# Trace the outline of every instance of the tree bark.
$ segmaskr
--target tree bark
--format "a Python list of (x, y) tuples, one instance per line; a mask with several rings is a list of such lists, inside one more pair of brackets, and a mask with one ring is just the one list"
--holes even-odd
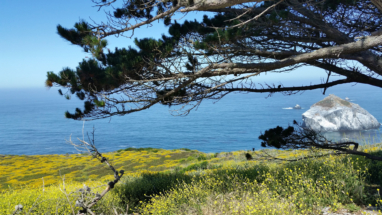
[[(196, 0), (193, 1), (194, 5), (190, 5), (190, 1), (183, 0), (181, 1), (180, 2), (180, 6), (184, 6), (185, 8), (180, 10), (181, 12), (198, 11), (204, 11), (229, 7), (235, 5), (251, 2), (263, 2), (264, 0)], [(269, 1), (271, 0), (266, 0), (264, 1)]]
[(382, 13), (382, 0), (371, 0), (371, 1)]

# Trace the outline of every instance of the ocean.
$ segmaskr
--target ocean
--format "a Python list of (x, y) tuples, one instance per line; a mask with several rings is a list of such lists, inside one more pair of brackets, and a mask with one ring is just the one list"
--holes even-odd
[[(186, 148), (198, 150), (204, 152), (215, 152), (257, 149), (261, 149), (259, 135), (267, 129), (279, 126), (289, 126), (294, 120), (301, 122), (301, 115), (313, 104), (321, 100), (331, 93), (342, 98), (349, 97), (352, 102), (358, 104), (382, 122), (382, 105), (381, 92), (379, 88), (359, 84), (355, 85), (348, 84), (327, 89), (326, 95), (322, 95), (322, 90), (307, 91), (290, 96), (275, 94), (268, 98), (268, 94), (232, 94), (215, 103), (207, 100), (202, 102), (199, 108), (190, 112), (188, 116), (183, 117), (171, 115), (167, 106), (157, 105), (147, 110), (123, 116), (117, 116), (107, 119), (83, 122), (64, 118), (64, 112), (68, 110), (72, 113), (76, 107), (83, 107), (83, 102), (75, 98), (68, 101), (57, 93), (58, 88), (0, 89), (0, 154), (26, 155), (79, 153), (66, 141), (70, 138), (78, 143), (77, 137), (82, 139), (83, 135), (82, 130), (84, 126), (85, 140), (87, 140), (86, 134), (91, 132), (95, 127), (95, 144), (102, 153), (130, 147), (148, 147), (168, 149)], [(363, 144), (381, 142), (380, 130), (372, 130), (343, 133), (336, 132), (324, 133), (328, 138), (338, 140), (344, 137), (352, 138)], [(291, 109), (297, 104), (301, 105), (302, 109)]]

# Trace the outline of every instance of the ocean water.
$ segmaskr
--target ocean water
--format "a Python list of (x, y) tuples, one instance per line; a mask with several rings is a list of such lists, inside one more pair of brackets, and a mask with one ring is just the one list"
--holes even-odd
[[(173, 116), (169, 113), (169, 108), (162, 105), (156, 105), (148, 110), (123, 116), (117, 116), (112, 118), (85, 122), (70, 120), (63, 117), (66, 110), (72, 111), (77, 107), (83, 107), (83, 102), (74, 98), (69, 101), (58, 95), (57, 89), (0, 89), (0, 154), (30, 155), (39, 154), (54, 154), (77, 153), (75, 149), (65, 141), (70, 138), (74, 140), (82, 137), (83, 125), (86, 139), (86, 132), (91, 132), (95, 127), (95, 143), (99, 150), (103, 152), (113, 151), (129, 147), (149, 147), (169, 149), (184, 148), (194, 149), (205, 152), (216, 152), (253, 149), (251, 148), (261, 149), (259, 135), (267, 129), (279, 126), (287, 126), (295, 120), (301, 122), (301, 114), (308, 110), (311, 105), (321, 100), (330, 94), (334, 94), (342, 98), (349, 97), (353, 103), (357, 103), (382, 122), (382, 91), (375, 87), (357, 84), (356, 86), (344, 85), (328, 89), (324, 96), (321, 90), (308, 91), (296, 95), (286, 96), (279, 94), (266, 98), (268, 94), (231, 94), (216, 103), (209, 101), (203, 101), (200, 107), (185, 117)], [(329, 138), (338, 140), (344, 137), (356, 139), (361, 143), (370, 143), (381, 142), (379, 129), (346, 133), (332, 132), (324, 134)], [(292, 109), (297, 103), (301, 106), (301, 110)]]

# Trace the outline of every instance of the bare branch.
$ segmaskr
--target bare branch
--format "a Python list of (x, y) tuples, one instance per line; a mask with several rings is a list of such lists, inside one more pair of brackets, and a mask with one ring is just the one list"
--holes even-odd
[[(241, 3), (259, 2), (263, 2), (260, 0), (234, 0), (236, 1), (230, 0), (194, 0), (194, 4), (193, 6), (189, 6), (187, 1), (181, 1), (180, 5), (185, 7), (185, 8), (180, 10), (180, 12), (200, 11), (207, 11), (215, 9), (230, 7), (234, 5), (243, 4)], [(265, 1), (269, 1), (271, 0), (267, 0)]]
[(93, 7), (99, 7), (98, 10), (99, 12), (101, 8), (105, 6), (109, 6), (113, 3), (117, 1), (118, 0), (113, 0), (105, 3), (101, 2), (98, 2), (94, 0), (92, 0), (92, 2), (98, 4)]
[(83, 152), (87, 152), (97, 159), (102, 163), (106, 163), (110, 169), (114, 172), (114, 181), (108, 182), (106, 189), (100, 194), (93, 194), (96, 196), (88, 203), (83, 197), (88, 194), (92, 194), (90, 188), (86, 186), (82, 189), (79, 189), (78, 192), (82, 193), (81, 198), (76, 201), (76, 207), (83, 207), (79, 214), (87, 214), (85, 213), (96, 214), (90, 210), (100, 200), (105, 196), (107, 192), (114, 188), (115, 184), (120, 180), (124, 173), (124, 170), (117, 171), (110, 163), (108, 159), (101, 154), (95, 146), (94, 133), (94, 129), (93, 127), (92, 138), (89, 137), (89, 143), (83, 139), (77, 139), (82, 143), (78, 144), (73, 143), (70, 138), (67, 142), (75, 147), (78, 151)]

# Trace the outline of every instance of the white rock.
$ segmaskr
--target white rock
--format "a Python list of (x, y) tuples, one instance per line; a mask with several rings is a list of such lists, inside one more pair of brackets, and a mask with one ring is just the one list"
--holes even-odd
[(311, 106), (309, 110), (302, 114), (303, 122), (303, 127), (307, 127), (313, 130), (318, 132), (335, 131), (352, 131), (359, 130), (374, 129), (379, 128), (381, 124), (376, 120), (376, 118), (369, 113), (358, 105), (342, 99), (334, 95), (330, 94), (329, 96)]

